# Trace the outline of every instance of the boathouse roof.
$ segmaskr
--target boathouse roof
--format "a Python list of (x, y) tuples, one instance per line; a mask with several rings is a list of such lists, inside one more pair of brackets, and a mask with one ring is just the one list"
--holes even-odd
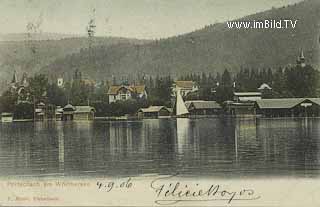
[(143, 108), (139, 109), (139, 112), (148, 113), (153, 113), (158, 112), (163, 109), (164, 109), (170, 112), (165, 106), (151, 106), (147, 108)]
[(261, 96), (262, 95), (261, 92), (234, 92), (234, 95), (237, 96)]
[(70, 110), (74, 111), (75, 109), (75, 107), (73, 105), (69, 104), (68, 104), (62, 109), (65, 111), (72, 111)]
[(263, 90), (267, 89), (268, 90), (272, 90), (272, 89), (268, 84), (265, 83), (261, 84), (261, 86), (257, 89), (259, 90)]
[(75, 106), (75, 113), (88, 113), (95, 112), (95, 108), (90, 106)]
[(186, 106), (189, 110), (190, 107), (194, 107), (196, 109), (221, 109), (220, 103), (219, 105), (216, 101), (206, 101), (200, 100), (196, 100), (194, 101), (190, 101), (186, 102)]
[(265, 99), (257, 100), (256, 102), (259, 108), (262, 109), (287, 109), (292, 108), (299, 104), (300, 104), (305, 101), (309, 101), (314, 103), (318, 105), (320, 105), (320, 98), (281, 98), (277, 99)]

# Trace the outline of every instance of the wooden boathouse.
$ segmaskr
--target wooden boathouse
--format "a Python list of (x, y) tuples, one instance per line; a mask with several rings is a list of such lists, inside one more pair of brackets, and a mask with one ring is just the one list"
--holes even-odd
[(195, 100), (193, 101), (186, 101), (185, 103), (190, 115), (217, 115), (221, 114), (222, 111), (222, 107), (215, 101), (207, 101), (199, 100)]
[(171, 112), (167, 107), (163, 106), (151, 106), (147, 108), (142, 108), (138, 110), (138, 117), (141, 118), (152, 118), (167, 117), (171, 115)]
[(256, 112), (258, 114), (260, 114), (265, 117), (315, 117), (320, 115), (320, 98), (282, 98), (280, 99), (265, 99), (257, 100), (255, 104)]
[(94, 120), (95, 114), (95, 110), (93, 107), (89, 106), (72, 106), (70, 103), (63, 108), (62, 119), (64, 121), (76, 120), (87, 121)]

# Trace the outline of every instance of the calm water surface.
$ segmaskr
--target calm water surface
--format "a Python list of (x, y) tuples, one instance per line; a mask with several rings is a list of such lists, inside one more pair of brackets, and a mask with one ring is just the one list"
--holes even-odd
[(273, 176), (315, 177), (320, 174), (320, 119), (257, 119), (243, 120), (211, 118), (213, 119), (168, 119), (116, 122), (50, 122), (0, 123), (0, 176), (135, 176), (171, 174), (180, 173), (180, 175), (195, 177), (250, 177)]

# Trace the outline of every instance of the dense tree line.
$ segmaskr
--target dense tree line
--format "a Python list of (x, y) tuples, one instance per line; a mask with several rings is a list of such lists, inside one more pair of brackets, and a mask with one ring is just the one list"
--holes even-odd
[(311, 66), (309, 65), (302, 67), (300, 65), (293, 67), (279, 68), (275, 70), (270, 69), (255, 69), (241, 68), (239, 72), (232, 75), (226, 68), (221, 76), (219, 73), (213, 74), (212, 73), (206, 74), (192, 73), (180, 77), (181, 80), (192, 80), (198, 83), (200, 87), (199, 94), (188, 97), (191, 99), (197, 98), (205, 100), (214, 100), (221, 102), (233, 99), (233, 92), (257, 92), (259, 87), (264, 83), (268, 84), (272, 89), (272, 94), (269, 98), (283, 98), (306, 97), (319, 97), (320, 93), (320, 73)]
[[(76, 72), (72, 82), (66, 82), (63, 88), (58, 87), (55, 82), (51, 83), (45, 75), (39, 74), (29, 78), (29, 85), (24, 89), (28, 97), (24, 97), (15, 90), (10, 89), (3, 93), (0, 99), (0, 112), (15, 112), (15, 118), (32, 118), (34, 106), (40, 102), (57, 106), (64, 106), (69, 103), (73, 105), (91, 105), (95, 107), (98, 116), (118, 116), (126, 114), (133, 114), (140, 108), (152, 105), (164, 105), (171, 108), (173, 104), (172, 93), (173, 78), (171, 76), (141, 77), (136, 80), (134, 84), (145, 84), (148, 96), (147, 98), (139, 99), (135, 99), (108, 104), (108, 97), (107, 93), (108, 89), (112, 84), (105, 81), (95, 85), (89, 84), (82, 80), (78, 70)], [(320, 77), (319, 72), (309, 65), (302, 68), (300, 65), (294, 67), (280, 68), (275, 70), (269, 69), (253, 69), (243, 68), (238, 72), (233, 74), (226, 68), (223, 73), (189, 73), (179, 77), (178, 80), (190, 80), (196, 82), (199, 86), (199, 91), (190, 94), (184, 99), (191, 100), (199, 99), (204, 100), (215, 100), (221, 103), (228, 100), (233, 100), (233, 92), (251, 92), (258, 91), (258, 87), (262, 84), (265, 83), (272, 87), (272, 94), (269, 98), (298, 97), (319, 97), (320, 93), (319, 89)], [(21, 96), (25, 98), (21, 102)], [(125, 82), (118, 84), (129, 84)]]

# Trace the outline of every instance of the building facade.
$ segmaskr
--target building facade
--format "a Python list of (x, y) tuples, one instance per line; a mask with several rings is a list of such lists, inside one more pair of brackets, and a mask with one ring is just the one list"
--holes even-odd
[(109, 104), (112, 103), (119, 101), (125, 101), (131, 99), (138, 99), (147, 98), (147, 94), (145, 85), (134, 85), (130, 86), (123, 85), (119, 86), (111, 86), (108, 91)]
[(186, 101), (186, 103), (185, 103), (190, 114), (191, 115), (219, 115), (222, 111), (222, 107), (215, 101), (210, 101), (196, 100), (194, 101)]
[(138, 117), (141, 118), (153, 118), (166, 117), (170, 116), (171, 112), (167, 107), (163, 106), (151, 106), (147, 108), (142, 108), (138, 110)]
[(64, 121), (73, 121), (71, 120), (80, 121), (89, 121), (94, 120), (95, 116), (95, 110), (93, 107), (89, 106), (72, 106), (70, 103), (63, 108), (62, 119)]
[(199, 87), (197, 83), (193, 81), (175, 81), (172, 86), (172, 96), (176, 96), (177, 91), (181, 91), (180, 92), (182, 96), (182, 97), (186, 97), (189, 93), (193, 92), (197, 92), (199, 89)]
[(320, 98), (282, 98), (280, 99), (263, 99), (256, 102), (255, 107), (257, 111), (257, 114), (259, 114), (265, 117), (318, 117), (320, 114)]
[(253, 102), (259, 100), (261, 100), (262, 95), (261, 92), (234, 92), (234, 101), (237, 102)]

